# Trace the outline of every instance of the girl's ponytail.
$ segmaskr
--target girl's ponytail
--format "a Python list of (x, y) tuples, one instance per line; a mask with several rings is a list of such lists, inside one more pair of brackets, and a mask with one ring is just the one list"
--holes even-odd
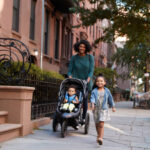
[(99, 72), (98, 77), (103, 77), (103, 75), (104, 74), (100, 73)]

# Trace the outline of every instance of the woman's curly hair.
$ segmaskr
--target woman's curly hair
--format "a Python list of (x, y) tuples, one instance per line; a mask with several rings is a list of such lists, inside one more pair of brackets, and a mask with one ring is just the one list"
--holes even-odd
[(74, 50), (77, 52), (79, 52), (79, 48), (80, 44), (84, 44), (85, 46), (85, 53), (89, 52), (93, 49), (92, 48), (90, 44), (87, 40), (80, 40), (80, 41), (74, 44)]

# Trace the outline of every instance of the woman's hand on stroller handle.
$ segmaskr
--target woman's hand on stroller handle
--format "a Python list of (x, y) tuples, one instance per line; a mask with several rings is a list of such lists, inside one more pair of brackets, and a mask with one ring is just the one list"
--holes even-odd
[(89, 83), (91, 78), (89, 76), (86, 81), (88, 82), (86, 83)]

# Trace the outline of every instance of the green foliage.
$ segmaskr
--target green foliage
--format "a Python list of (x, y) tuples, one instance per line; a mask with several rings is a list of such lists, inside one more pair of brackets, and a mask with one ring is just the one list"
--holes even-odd
[[(79, 5), (72, 9), (77, 12), (75, 13), (80, 13), (81, 18), (82, 22), (82, 26), (87, 26), (92, 25), (98, 21), (100, 20), (107, 19), (110, 21), (111, 25), (104, 31), (105, 33), (104, 37), (101, 39), (108, 41), (108, 40), (112, 35), (117, 36), (127, 36), (130, 42), (133, 43), (133, 42), (150, 41), (149, 37), (150, 31), (150, 16), (149, 7), (150, 1), (144, 0), (131, 0), (133, 1), (125, 0), (89, 0), (90, 4), (94, 7), (90, 8), (86, 8), (83, 4), (80, 8)], [(79, 3), (85, 2), (84, 1), (84, 0), (80, 0)]]
[[(30, 75), (34, 75), (40, 79), (43, 80), (50, 78), (54, 79), (58, 79), (63, 80), (64, 78), (62, 75), (56, 72), (52, 71), (41, 70), (39, 67), (33, 64), (31, 64), (31, 69), (30, 67), (29, 73)], [(25, 64), (26, 68), (29, 68), (26, 66), (30, 64)]]
[[(62, 80), (65, 78), (62, 75), (56, 72), (52, 71), (48, 71), (42, 70), (37, 66), (33, 64), (31, 64), (30, 69), (28, 73), (29, 75), (33, 75), (34, 76), (40, 80), (53, 79), (57, 79)], [(22, 62), (14, 62), (9, 66), (11, 67), (7, 67), (6, 71), (5, 69), (1, 70), (3, 75), (5, 75), (7, 72), (7, 77), (10, 73), (10, 77), (12, 73), (13, 75), (14, 73), (14, 79), (15, 77), (15, 73), (20, 71), (20, 68), (24, 67), (23, 66)], [(29, 68), (29, 63), (25, 63), (24, 68), (25, 73)], [(0, 67), (1, 68), (5, 68), (1, 65), (3, 65), (1, 62)], [(22, 73), (24, 72), (19, 72)]]
[[(75, 12), (80, 14), (82, 22), (82, 26), (89, 26), (94, 24), (98, 21), (105, 19), (109, 21), (110, 25), (106, 28), (105, 27), (103, 37), (100, 37), (94, 42), (97, 43), (102, 40), (108, 42), (114, 42), (115, 38), (119, 36), (126, 36), (128, 40), (124, 48), (125, 49), (118, 49), (117, 52), (113, 58), (113, 60), (117, 62), (117, 64), (121, 64), (121, 66), (125, 66), (127, 65), (132, 74), (137, 75), (141, 77), (146, 70), (146, 62), (149, 58), (150, 38), (150, 13), (149, 9), (150, 5), (150, 0), (88, 0), (93, 7), (91, 8), (87, 8), (83, 5), (82, 4), (81, 7), (77, 6), (73, 9), (77, 11)], [(84, 0), (80, 0), (77, 2), (81, 3), (85, 1)]]
[(94, 76), (98, 76), (100, 73), (103, 74), (103, 75), (106, 79), (107, 85), (106, 85), (112, 92), (114, 87), (114, 86), (116, 82), (115, 79), (118, 75), (117, 75), (116, 71), (112, 70), (109, 68), (98, 68), (98, 67), (94, 69)]
[(148, 64), (147, 60), (150, 58), (149, 49), (150, 48), (149, 45), (144, 45), (140, 43), (138, 45), (134, 45), (133, 47), (129, 49), (128, 42), (127, 43), (124, 47), (125, 48), (121, 48), (117, 49), (117, 53), (115, 53), (112, 59), (118, 64), (122, 66), (122, 67), (124, 66), (128, 67), (129, 71), (133, 72), (130, 75), (129, 73), (125, 74), (124, 73), (124, 77), (132, 77), (130, 76), (135, 75), (139, 78), (142, 77), (147, 70), (146, 67), (147, 62)]

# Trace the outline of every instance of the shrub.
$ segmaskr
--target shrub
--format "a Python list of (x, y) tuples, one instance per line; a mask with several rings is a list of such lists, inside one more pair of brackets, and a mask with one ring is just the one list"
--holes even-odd
[[(31, 64), (28, 74), (29, 75), (33, 76), (39, 80), (44, 80), (42, 81), (46, 80), (55, 79), (62, 80), (65, 78), (62, 75), (56, 72), (52, 71), (41, 70), (39, 67), (33, 64)], [(4, 68), (5, 69), (1, 69), (1, 73), (5, 76), (13, 78), (14, 79), (11, 79), (15, 81), (18, 77), (18, 75), (20, 76), (27, 71), (29, 67), (29, 63), (25, 63), (24, 68), (25, 69), (21, 69), (22, 67), (22, 62), (15, 62), (11, 63), (7, 68), (6, 66), (6, 70), (2, 65), (4, 64), (0, 63), (0, 68)], [(11, 82), (14, 83), (16, 82)]]
[[(62, 75), (56, 72), (52, 71), (41, 70), (39, 67), (33, 64), (32, 63), (28, 74), (33, 75), (34, 75), (38, 78), (42, 80), (48, 79), (49, 78), (63, 80), (64, 78)], [(25, 68), (28, 68), (27, 64), (28, 65), (30, 65), (26, 63), (25, 66)]]

